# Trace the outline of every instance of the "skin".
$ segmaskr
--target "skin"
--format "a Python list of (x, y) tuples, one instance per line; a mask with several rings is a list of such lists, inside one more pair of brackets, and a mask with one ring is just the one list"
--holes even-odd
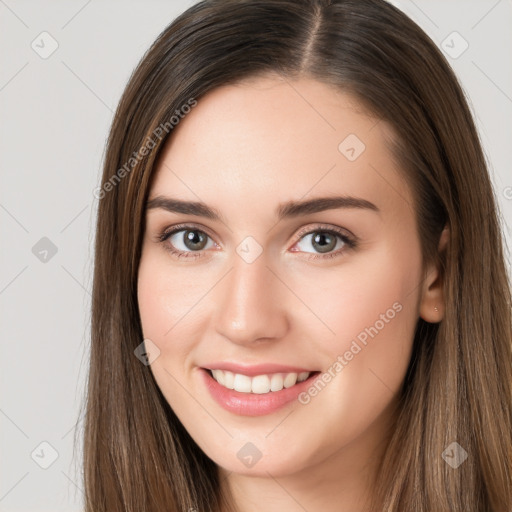
[[(205, 96), (175, 129), (158, 160), (148, 198), (160, 195), (206, 203), (221, 212), (225, 222), (157, 209), (148, 209), (138, 281), (138, 298), (144, 336), (160, 348), (160, 355), (151, 365), (151, 371), (168, 402), (196, 443), (218, 465), (223, 488), (230, 490), (240, 511), (367, 511), (375, 471), (394, 419), (396, 399), (410, 360), (414, 329), (419, 317), (438, 323), (444, 314), (439, 268), (423, 265), (411, 191), (395, 163), (387, 143), (394, 137), (390, 126), (369, 116), (354, 97), (312, 79), (290, 81), (271, 75), (216, 89)], [(353, 340), (397, 303), (402, 308), (307, 405), (296, 401), (273, 413), (255, 418), (227, 412), (212, 399), (201, 381), (198, 368), (218, 359), (250, 364), (273, 362), (327, 371), (350, 347)], [(373, 202), (380, 212), (358, 208), (333, 209), (277, 221), (273, 212), (281, 202), (345, 194)], [(179, 259), (164, 248), (172, 241), (158, 242), (158, 236), (165, 230), (184, 222), (209, 235), (207, 247), (195, 252), (183, 243), (183, 232), (171, 238), (176, 248), (201, 257)], [(297, 236), (301, 228), (317, 232), (329, 227), (347, 230), (359, 239), (353, 250), (339, 241), (331, 253), (338, 252), (338, 257), (309, 260), (309, 255), (323, 256), (310, 235)], [(350, 134), (356, 134), (367, 148), (352, 162), (337, 147)], [(237, 254), (237, 246), (251, 235), (263, 251), (251, 264)], [(248, 441), (263, 455), (255, 465), (247, 468), (236, 455)]]

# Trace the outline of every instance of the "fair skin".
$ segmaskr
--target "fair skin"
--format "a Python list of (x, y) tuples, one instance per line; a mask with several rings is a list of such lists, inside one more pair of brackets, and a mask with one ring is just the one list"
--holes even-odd
[[(269, 76), (219, 88), (199, 100), (198, 104), (175, 128), (155, 168), (148, 199), (160, 196), (205, 203), (222, 214), (222, 221), (155, 208), (148, 209), (138, 279), (138, 300), (144, 336), (156, 345), (161, 352), (150, 368), (162, 392), (191, 437), (218, 466), (223, 488), (231, 492), (239, 511), (367, 511), (375, 469), (387, 439), (398, 394), (410, 360), (414, 330), (419, 317), (434, 323), (442, 320), (443, 308), (439, 271), (434, 265), (424, 269), (411, 192), (398, 170), (386, 143), (393, 136), (389, 125), (368, 115), (352, 96), (310, 78), (291, 81)], [(326, 372), (371, 325), (378, 330), (352, 359), (307, 404), (296, 400), (271, 413), (258, 416), (239, 415), (220, 406), (209, 393), (198, 373), (212, 360), (250, 364), (274, 362)], [(275, 209), (283, 202), (347, 195), (372, 203), (377, 209), (348, 207), (337, 208), (276, 220)], [(180, 223), (206, 237), (205, 247), (199, 250), (184, 243), (183, 231), (160, 243), (157, 236)], [(339, 229), (358, 240), (353, 248), (336, 236), (328, 259), (310, 233), (325, 234), (325, 229)], [(351, 133), (365, 143), (365, 150), (352, 162), (337, 147)], [(250, 235), (258, 243), (262, 253), (249, 264), (236, 249)], [(253, 443), (262, 457), (249, 468), (236, 454), (247, 443)], [(172, 243), (176, 249), (200, 257), (178, 258), (165, 249)]]

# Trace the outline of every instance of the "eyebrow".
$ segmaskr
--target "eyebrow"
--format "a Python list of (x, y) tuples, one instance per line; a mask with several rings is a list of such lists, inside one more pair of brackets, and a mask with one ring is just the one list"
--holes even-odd
[[(375, 212), (380, 213), (379, 208), (374, 204), (364, 199), (350, 196), (333, 196), (331, 197), (321, 197), (303, 201), (290, 201), (279, 204), (276, 210), (276, 216), (278, 220), (289, 218), (293, 218), (305, 215), (333, 209), (363, 209)], [(146, 204), (146, 210), (158, 208), (163, 209), (172, 213), (179, 213), (197, 216), (219, 221), (225, 222), (221, 213), (216, 209), (204, 203), (200, 202), (178, 200), (174, 198), (161, 196), (157, 196), (152, 199), (148, 200)]]

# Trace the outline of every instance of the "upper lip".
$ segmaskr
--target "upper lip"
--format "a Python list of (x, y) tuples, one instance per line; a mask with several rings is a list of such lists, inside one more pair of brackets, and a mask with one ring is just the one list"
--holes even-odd
[(248, 376), (255, 376), (264, 374), (281, 373), (293, 373), (312, 372), (315, 370), (310, 370), (305, 368), (271, 363), (265, 363), (253, 365), (246, 365), (230, 362), (214, 362), (203, 367), (210, 370), (218, 369)]

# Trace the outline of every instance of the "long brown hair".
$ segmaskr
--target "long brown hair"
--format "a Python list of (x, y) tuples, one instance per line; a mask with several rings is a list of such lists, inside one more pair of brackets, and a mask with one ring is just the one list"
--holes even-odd
[[(396, 423), (380, 469), (373, 510), (389, 512), (512, 511), (512, 368), (511, 299), (496, 203), (478, 135), (462, 89), (439, 49), (413, 21), (383, 0), (205, 0), (194, 5), (172, 22), (159, 36), (134, 71), (117, 108), (105, 155), (96, 229), (90, 362), (84, 436), (84, 475), (86, 512), (201, 511), (219, 511), (223, 501), (216, 464), (196, 445), (165, 400), (149, 369), (133, 353), (143, 339), (137, 301), (137, 277), (149, 185), (158, 155), (173, 128), (206, 93), (219, 86), (272, 72), (290, 80), (308, 76), (353, 94), (377, 118), (389, 122), (397, 136), (392, 152), (413, 193), (425, 263), (440, 257), (446, 301), (445, 317), (439, 325), (418, 320), (410, 365), (403, 386)], [(443, 451), (455, 441), (468, 453), (468, 459), (455, 469), (443, 460)], [(449, 227), (450, 239), (444, 254), (438, 255), (437, 247), (443, 226)]]

